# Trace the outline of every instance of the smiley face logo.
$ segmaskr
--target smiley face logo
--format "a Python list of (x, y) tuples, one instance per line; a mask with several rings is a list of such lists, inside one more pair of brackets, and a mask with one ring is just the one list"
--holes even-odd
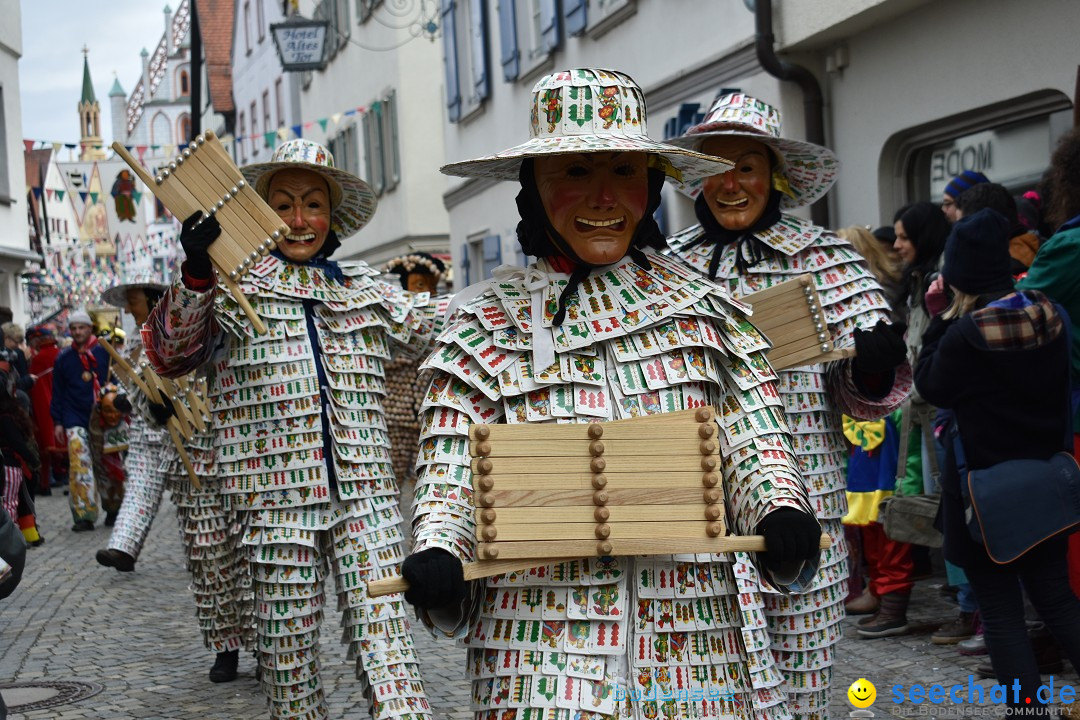
[(863, 709), (870, 707), (876, 699), (876, 689), (874, 685), (864, 678), (860, 678), (849, 687), (847, 694), (850, 704), (856, 708)]

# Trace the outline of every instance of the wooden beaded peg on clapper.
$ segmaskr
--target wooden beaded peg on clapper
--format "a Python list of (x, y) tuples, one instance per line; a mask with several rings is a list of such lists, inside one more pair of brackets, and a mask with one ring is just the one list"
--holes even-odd
[(267, 255), (288, 232), (287, 226), (246, 181), (213, 132), (207, 131), (192, 142), (172, 161), (155, 176), (151, 176), (120, 143), (114, 142), (111, 147), (132, 169), (144, 183), (176, 218), (185, 219), (197, 211), (216, 216), (222, 228), (222, 234), (209, 248), (209, 255), (218, 273), (219, 279), (229, 291), (259, 334), (267, 332), (265, 325), (236, 282), (262, 258)]
[[(559, 562), (587, 557), (764, 551), (764, 537), (727, 535), (718, 424), (711, 406), (696, 409), (601, 423), (472, 425), (470, 432), (476, 528), (476, 561), (465, 565), (464, 576), (468, 580)], [(368, 582), (370, 597), (409, 589), (403, 578)], [(829, 536), (821, 535), (821, 548), (829, 547)]]

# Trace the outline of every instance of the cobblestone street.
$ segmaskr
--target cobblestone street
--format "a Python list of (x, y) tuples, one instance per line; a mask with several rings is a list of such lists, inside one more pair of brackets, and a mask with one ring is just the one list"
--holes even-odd
[[(0, 683), (78, 682), (103, 688), (97, 695), (54, 707), (23, 712), (18, 707), (34, 700), (28, 690), (2, 690), (13, 719), (25, 720), (106, 718), (231, 719), (268, 718), (264, 700), (255, 679), (253, 658), (242, 656), (238, 681), (215, 686), (206, 676), (214, 658), (203, 647), (196, 626), (171, 503), (163, 504), (135, 573), (124, 574), (96, 565), (93, 552), (107, 544), (107, 530), (100, 526), (92, 533), (73, 534), (66, 499), (58, 490), (52, 497), (38, 498), (39, 522), (48, 542), (29, 551), (23, 584), (0, 608)], [(921, 710), (956, 711), (975, 709), (954, 706), (897, 706), (890, 702), (892, 684), (967, 684), (968, 676), (983, 659), (962, 657), (952, 647), (931, 645), (930, 635), (939, 624), (953, 618), (957, 609), (939, 594), (940, 578), (919, 582), (909, 615), (915, 631), (909, 636), (868, 641), (855, 637), (852, 618), (846, 621), (846, 638), (839, 644), (832, 718), (846, 718), (851, 709), (844, 699), (847, 686), (862, 676), (877, 684), (876, 715), (911, 716)], [(438, 720), (463, 720), (471, 717), (463, 669), (464, 650), (420, 632), (416, 638), (428, 692)], [(337, 640), (337, 615), (332, 606), (327, 611), (323, 637), (323, 677), (333, 718), (366, 718), (368, 713), (352, 668)], [(1067, 673), (1054, 680), (1077, 685), (1077, 676), (1066, 663)]]

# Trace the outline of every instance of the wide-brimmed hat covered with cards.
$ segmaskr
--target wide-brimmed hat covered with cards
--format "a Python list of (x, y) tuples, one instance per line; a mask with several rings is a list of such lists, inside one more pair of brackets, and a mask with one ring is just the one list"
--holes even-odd
[(164, 293), (168, 286), (160, 282), (147, 271), (137, 271), (123, 276), (120, 283), (103, 291), (101, 298), (104, 303), (123, 309), (127, 303), (127, 292), (132, 289), (150, 290), (159, 293)]
[(672, 179), (684, 182), (724, 172), (733, 166), (722, 159), (652, 140), (646, 135), (646, 107), (643, 93), (635, 81), (624, 73), (605, 69), (581, 68), (547, 75), (538, 81), (532, 92), (529, 140), (494, 155), (444, 165), (440, 171), (453, 176), (517, 181), (523, 160), (542, 156), (600, 152), (642, 152), (654, 154), (660, 167)]
[[(781, 113), (769, 104), (743, 93), (721, 95), (714, 103), (702, 122), (688, 129), (682, 137), (667, 141), (672, 145), (700, 151), (705, 140), (714, 137), (744, 137), (758, 141), (772, 148), (779, 164), (774, 173), (775, 179), (774, 186), (784, 194), (780, 206), (789, 209), (810, 205), (825, 195), (835, 182), (839, 168), (839, 161), (830, 149), (810, 142), (781, 138)], [(681, 191), (694, 198), (702, 190), (699, 180), (683, 181)]]
[(262, 198), (267, 199), (271, 177), (275, 172), (285, 169), (305, 169), (313, 171), (326, 179), (330, 189), (332, 210), (331, 225), (340, 240), (354, 234), (370, 221), (376, 209), (377, 199), (375, 193), (367, 183), (355, 175), (335, 167), (333, 155), (323, 146), (311, 140), (299, 138), (284, 143), (275, 150), (270, 161), (245, 166), (240, 170)]

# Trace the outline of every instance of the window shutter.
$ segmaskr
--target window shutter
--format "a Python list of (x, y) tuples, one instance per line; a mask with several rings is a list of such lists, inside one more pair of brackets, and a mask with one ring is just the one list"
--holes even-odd
[(567, 36), (577, 36), (581, 35), (585, 32), (587, 24), (587, 0), (563, 0), (564, 13)]
[(441, 9), (442, 29), (444, 45), (444, 59), (446, 86), (446, 99), (449, 122), (455, 122), (461, 117), (461, 95), (460, 91), (456, 39), (456, 0), (441, 0)]
[(470, 0), (470, 48), (472, 55), (472, 79), (474, 92), (478, 101), (482, 101), (490, 95), (488, 39), (486, 5), (485, 0)]
[(483, 238), (482, 246), (483, 268), (483, 275), (482, 279), (490, 277), (493, 271), (501, 262), (501, 241), (499, 235), (490, 235)]
[(511, 82), (518, 77), (520, 70), (520, 51), (518, 45), (515, 0), (499, 0), (498, 8), (499, 18), (499, 27), (501, 46), (501, 61), (504, 79)]
[(548, 52), (552, 51), (559, 46), (559, 19), (557, 8), (556, 0), (540, 0), (540, 18), (544, 49)]

